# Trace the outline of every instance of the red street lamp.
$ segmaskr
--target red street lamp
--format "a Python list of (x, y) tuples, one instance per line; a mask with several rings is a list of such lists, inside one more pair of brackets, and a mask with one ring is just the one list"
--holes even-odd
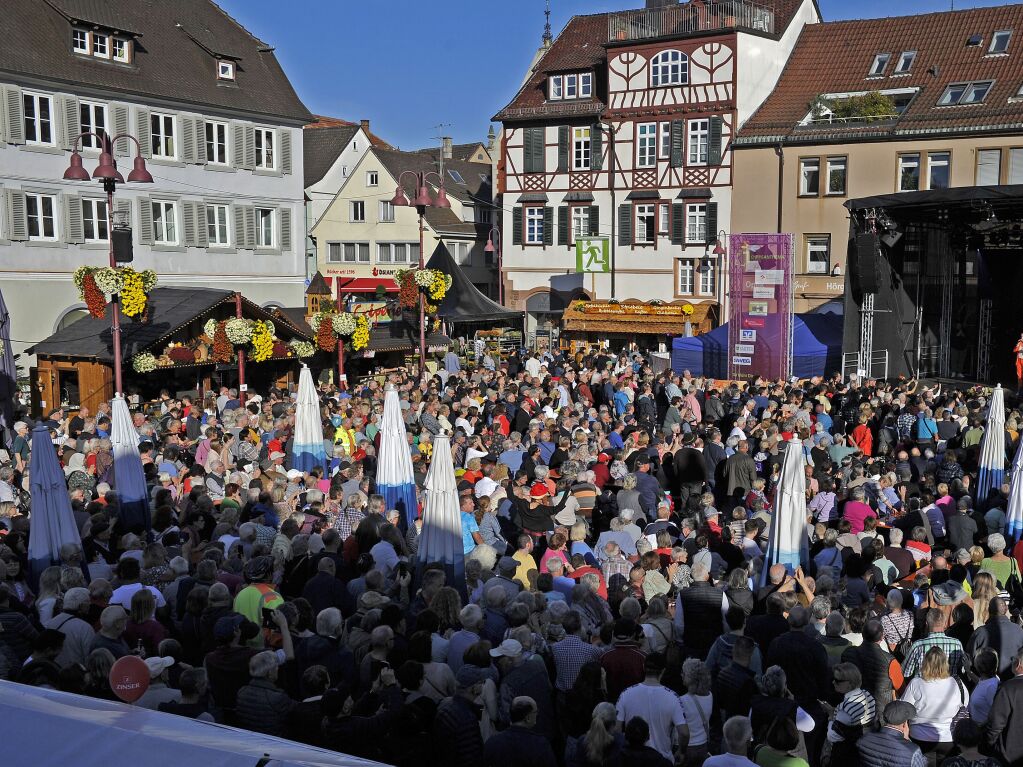
[[(113, 244), (113, 196), (117, 183), (124, 183), (125, 179), (118, 170), (112, 153), (115, 143), (122, 138), (135, 143), (137, 153), (134, 159), (133, 169), (128, 176), (128, 182), (139, 183), (153, 183), (153, 178), (147, 168), (141, 153), (141, 146), (136, 137), (126, 133), (112, 137), (94, 132), (83, 132), (75, 138), (68, 168), (63, 175), (65, 181), (89, 181), (90, 175), (83, 165), (83, 161), (79, 151), (79, 143), (84, 136), (93, 136), (102, 148), (97, 167), (91, 175), (92, 179), (101, 181), (107, 196), (107, 221), (109, 266), (116, 269), (116, 262)], [(114, 363), (115, 393), (123, 393), (119, 296), (115, 294), (112, 298), (112, 332)]]
[[(398, 178), (396, 192), (390, 203), (396, 207), (416, 207), (419, 219), (419, 269), (425, 268), (424, 253), (424, 216), (427, 207), (450, 208), (450, 203), (447, 198), (442, 177), (434, 171), (423, 172), (403, 171)], [(426, 369), (425, 318), (425, 301), (423, 293), (419, 290), (420, 350), (420, 377), (424, 378)], [(406, 175), (412, 175), (416, 180), (416, 191), (414, 201), (410, 201), (402, 186), (402, 181)], [(435, 197), (431, 197), (429, 185), (426, 180), (433, 175), (437, 180), (437, 190)]]
[[(503, 265), (501, 244), (502, 246), (501, 232), (497, 227), (493, 227), (488, 234), (488, 241), (484, 248), (484, 252), (490, 254), (497, 253), (499, 284), (499, 303), (503, 305)], [(497, 239), (497, 244), (495, 248), (494, 240), (495, 234)]]

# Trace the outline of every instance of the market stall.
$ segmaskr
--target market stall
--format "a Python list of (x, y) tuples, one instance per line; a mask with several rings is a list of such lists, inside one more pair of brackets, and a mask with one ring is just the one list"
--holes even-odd
[(667, 351), (673, 336), (697, 335), (711, 330), (717, 322), (717, 305), (709, 303), (693, 304), (686, 302), (667, 303), (630, 301), (579, 301), (570, 302), (562, 317), (561, 347), (572, 352), (587, 350), (607, 344), (613, 351), (634, 344), (641, 349)]

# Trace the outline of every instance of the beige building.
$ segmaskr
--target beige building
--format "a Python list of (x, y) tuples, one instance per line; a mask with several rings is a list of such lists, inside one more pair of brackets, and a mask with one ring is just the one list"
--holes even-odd
[(795, 311), (807, 311), (843, 294), (850, 229), (846, 201), (879, 195), (959, 187), (1023, 183), (1023, 57), (1018, 53), (1023, 33), (1023, 5), (916, 16), (828, 23), (806, 27), (774, 92), (742, 127), (734, 144), (734, 196), (730, 232), (793, 232), (795, 259)]

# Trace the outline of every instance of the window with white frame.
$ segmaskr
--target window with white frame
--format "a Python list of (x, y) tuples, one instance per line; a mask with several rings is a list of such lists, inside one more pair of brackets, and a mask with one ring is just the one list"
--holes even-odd
[(346, 242), (342, 243), (334, 242), (328, 244), (328, 261), (335, 263), (370, 263), (370, 248), (369, 243), (358, 243)]
[(129, 41), (123, 38), (114, 38), (112, 42), (112, 58), (116, 61), (127, 64), (130, 60), (130, 46)]
[(544, 244), (544, 210), (541, 206), (524, 207), (525, 235), (525, 243), (529, 245), (540, 245)]
[(661, 159), (669, 159), (671, 151), (671, 123), (666, 121), (659, 124), (659, 155)]
[(1002, 150), (997, 149), (978, 149), (977, 154), (976, 185), (979, 186), (996, 185), (1000, 184), (1001, 172)]
[(702, 243), (706, 241), (707, 237), (707, 231), (706, 227), (707, 223), (707, 206), (703, 203), (696, 204), (687, 204), (686, 209), (686, 243)]
[(651, 86), (658, 87), (686, 84), (688, 75), (688, 57), (679, 50), (669, 50), (658, 53), (651, 62)]
[(893, 75), (909, 74), (915, 60), (917, 53), (916, 51), (903, 51), (900, 55), (893, 73)]
[(109, 58), (110, 54), (109, 49), (109, 37), (105, 34), (92, 32), (92, 54), (97, 57), (104, 58)]
[(813, 274), (830, 274), (830, 235), (808, 235), (806, 239), (807, 272)]
[(461, 266), (471, 266), (471, 257), (472, 243), (461, 241), (450, 241), (445, 244), (449, 252), (457, 264)]
[(56, 213), (56, 197), (52, 195), (36, 193), (25, 193), (27, 230), (29, 241), (53, 241), (57, 239)]
[(657, 123), (641, 123), (637, 125), (637, 167), (642, 168), (656, 167), (657, 153)]
[(365, 222), (365, 202), (361, 200), (354, 200), (350, 202), (350, 222), (357, 223)]
[(266, 208), (256, 207), (255, 212), (256, 234), (256, 248), (274, 248), (276, 245), (276, 211), (272, 208)]
[(206, 156), (208, 164), (223, 165), (228, 165), (228, 127), (226, 123), (211, 121), (206, 121), (205, 126)]
[(559, 100), (563, 99), (563, 79), (561, 75), (554, 75), (549, 78), (549, 100)]
[(577, 127), (573, 129), (573, 170), (589, 170), (591, 162), (590, 156), (591, 148), (590, 127)]
[(668, 235), (670, 231), (670, 207), (669, 203), (660, 203), (659, 207), (658, 234)]
[(74, 28), (72, 32), (72, 46), (75, 53), (89, 54), (89, 31), (79, 28)]
[(576, 239), (587, 237), (589, 236), (589, 206), (574, 206), (571, 210), (571, 245), (575, 243)]
[(236, 67), (234, 61), (222, 60), (218, 60), (217, 65), (217, 73), (218, 79), (229, 81), (234, 81), (236, 76)]
[(950, 183), (950, 162), (951, 158), (950, 153), (946, 152), (932, 152), (928, 153), (928, 189), (944, 189), (949, 187)]
[(690, 120), (688, 124), (689, 160), (689, 165), (706, 165), (708, 161), (709, 149), (709, 119), (704, 119)]
[(551, 75), (548, 80), (548, 100), (553, 100), (588, 98), (592, 96), (593, 76), (591, 72)]
[(716, 270), (712, 262), (702, 264), (699, 268), (699, 291), (701, 295), (714, 295), (716, 286)]
[(151, 141), (152, 155), (157, 158), (172, 159), (176, 158), (175, 123), (175, 119), (173, 115), (154, 113), (151, 116)]
[(366, 185), (369, 187), (377, 187), (379, 184), (379, 175), (378, 171), (367, 171), (366, 178)]
[(977, 82), (957, 83), (948, 85), (937, 102), (937, 106), (946, 106), (982, 103), (993, 85), (993, 81), (975, 81)]
[(81, 202), (83, 226), (83, 238), (86, 243), (108, 243), (108, 217), (106, 201), (101, 199), (82, 198)]
[(394, 206), (391, 201), (385, 200), (381, 200), (379, 203), (379, 221), (382, 223), (391, 223), (395, 221), (395, 213)]
[(55, 142), (55, 138), (52, 121), (52, 100), (50, 96), (31, 93), (23, 93), (23, 115), (25, 140), (27, 144), (52, 146)]
[(635, 243), (640, 244), (651, 244), (655, 242), (656, 234), (656, 215), (657, 205), (652, 203), (648, 204), (644, 203), (635, 206), (635, 217), (636, 221), (635, 232)]
[(275, 131), (272, 129), (260, 128), (256, 128), (254, 132), (255, 148), (255, 167), (266, 170), (276, 170), (275, 139)]
[(1012, 30), (1001, 30), (995, 32), (992, 36), (988, 51), (988, 54), (1006, 54), (1012, 34)]
[(914, 191), (918, 191), (920, 187), (920, 156), (917, 152), (908, 154), (901, 154), (898, 158), (898, 184), (897, 191), (901, 192)]
[(573, 99), (578, 98), (578, 76), (575, 74), (569, 74), (564, 76), (565, 90), (565, 99)]
[(221, 204), (206, 204), (206, 213), (207, 237), (209, 247), (226, 247), (230, 246), (229, 235), (229, 209), (227, 205)]
[(844, 195), (846, 192), (847, 174), (847, 158), (843, 156), (827, 158), (827, 187), (826, 194), (831, 195)]
[(688, 259), (683, 259), (679, 261), (679, 294), (686, 296), (693, 295), (695, 291), (694, 279), (695, 275), (695, 265), (693, 261)]
[(377, 262), (385, 264), (400, 264), (418, 262), (418, 244), (406, 243), (378, 243), (378, 247)]
[(800, 188), (799, 192), (800, 196), (815, 196), (819, 195), (820, 189), (820, 158), (800, 158)]
[(877, 77), (882, 76), (891, 58), (891, 53), (880, 53), (875, 55), (870, 69), (868, 75), (870, 77)]
[[(102, 137), (106, 137), (106, 108), (105, 104), (95, 102), (81, 101), (79, 105), (80, 119), (80, 132), (85, 133), (95, 133)], [(81, 146), (87, 148), (102, 149), (102, 139), (92, 135), (81, 135)]]
[(169, 201), (151, 201), (153, 228), (153, 242), (157, 245), (178, 245), (176, 209), (176, 203)]
[(592, 94), (592, 73), (587, 72), (579, 74), (579, 98), (589, 98)]

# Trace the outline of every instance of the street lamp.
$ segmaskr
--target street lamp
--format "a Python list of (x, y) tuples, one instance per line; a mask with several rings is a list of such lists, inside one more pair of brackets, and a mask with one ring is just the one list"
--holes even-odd
[[(499, 303), (503, 305), (503, 271), (502, 248), (501, 232), (497, 227), (493, 227), (488, 234), (488, 241), (484, 248), (485, 253), (492, 254), (496, 252), (497, 256), (499, 280)], [(497, 240), (496, 249), (493, 238), (496, 234)]]
[[(443, 178), (434, 171), (418, 172), (406, 170), (398, 176), (396, 192), (390, 203), (396, 207), (416, 207), (419, 219), (419, 269), (425, 268), (424, 251), (424, 216), (427, 207), (450, 208), (450, 203), (447, 198)], [(424, 378), (426, 369), (425, 320), (425, 297), (420, 289), (419, 294), (420, 346), (420, 377)], [(415, 198), (411, 201), (402, 188), (402, 181), (406, 175), (412, 175), (416, 180), (416, 189)], [(427, 180), (431, 175), (438, 180), (436, 197), (432, 199)]]
[[(79, 143), (84, 136), (94, 136), (102, 148), (97, 167), (90, 178), (101, 181), (107, 196), (107, 222), (109, 266), (116, 269), (117, 263), (115, 257), (113, 241), (113, 196), (117, 183), (124, 183), (125, 179), (117, 169), (113, 154), (113, 147), (117, 141), (123, 138), (135, 142), (137, 153), (134, 159), (133, 170), (128, 174), (127, 181), (134, 183), (153, 183), (153, 178), (147, 168), (141, 152), (141, 146), (137, 138), (127, 133), (118, 134), (112, 138), (104, 134), (87, 131), (80, 134), (75, 138), (69, 165), (63, 176), (66, 181), (89, 181), (90, 175), (83, 165), (83, 161), (79, 151)], [(111, 301), (112, 307), (112, 337), (114, 360), (115, 393), (123, 393), (119, 296), (114, 294)]]
[(720, 260), (721, 266), (716, 282), (718, 306), (719, 311), (724, 317), (724, 298), (726, 294), (724, 287), (726, 272), (726, 262), (727, 252), (726, 243), (728, 234), (723, 230), (719, 230), (711, 248), (711, 242), (707, 243), (704, 256), (700, 268), (713, 269), (717, 261)]

